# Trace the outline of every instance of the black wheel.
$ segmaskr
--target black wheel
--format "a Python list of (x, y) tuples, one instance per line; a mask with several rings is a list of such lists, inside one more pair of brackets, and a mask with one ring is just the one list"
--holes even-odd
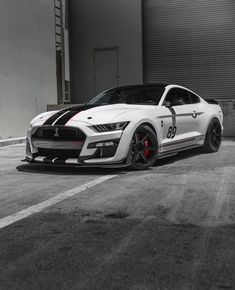
[(153, 129), (147, 125), (140, 125), (136, 130), (134, 134), (133, 135), (132, 140), (130, 146), (128, 159), (130, 163), (130, 164), (129, 168), (133, 170), (142, 170), (146, 169), (151, 166), (156, 162), (158, 155), (158, 146), (157, 137)]
[(209, 124), (207, 130), (204, 144), (203, 148), (205, 152), (217, 152), (219, 149), (221, 144), (222, 134), (222, 130), (221, 125), (218, 119), (217, 118), (213, 118)]

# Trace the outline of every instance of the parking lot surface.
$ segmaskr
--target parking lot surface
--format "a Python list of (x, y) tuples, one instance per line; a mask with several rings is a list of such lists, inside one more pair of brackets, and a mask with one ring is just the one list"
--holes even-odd
[(223, 141), (220, 151), (212, 154), (204, 154), (197, 150), (185, 152), (173, 157), (161, 160), (149, 170), (134, 172), (124, 170), (71, 168), (42, 166), (20, 162), (24, 157), (24, 145), (16, 145), (0, 148), (0, 289), (131, 289), (136, 290), (155, 289), (235, 289), (235, 139)]

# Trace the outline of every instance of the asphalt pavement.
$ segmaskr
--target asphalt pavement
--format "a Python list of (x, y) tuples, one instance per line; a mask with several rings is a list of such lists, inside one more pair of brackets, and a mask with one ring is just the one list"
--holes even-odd
[(152, 290), (163, 289), (185, 290), (192, 289), (204, 290), (215, 289), (235, 289), (235, 139), (225, 139), (219, 152), (211, 154), (204, 154), (198, 150), (188, 151), (167, 159), (161, 160), (149, 170), (134, 172), (126, 170), (70, 168), (28, 164), (21, 161), (24, 157), (24, 145), (20, 144), (0, 148), (0, 290), (19, 289), (25, 290), (44, 289), (92, 289), (108, 290), (113, 289)]

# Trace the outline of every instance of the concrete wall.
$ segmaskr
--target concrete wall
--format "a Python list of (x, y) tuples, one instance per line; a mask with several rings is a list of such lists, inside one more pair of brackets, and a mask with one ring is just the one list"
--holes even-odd
[(94, 83), (94, 70), (93, 49), (107, 47), (119, 47), (119, 85), (139, 83), (142, 82), (142, 45), (141, 0), (70, 0), (70, 6), (69, 10), (70, 16), (70, 50), (71, 64), (72, 98), (72, 102), (80, 103), (88, 100), (95, 94)]
[(37, 114), (46, 110), (47, 103), (57, 103), (56, 78), (54, 20), (54, 11), (53, 0), (1, 0), (0, 3), (0, 105), (0, 138), (24, 136), (28, 127), (30, 119)]
[(221, 107), (223, 112), (224, 122), (223, 121), (224, 129), (223, 136), (228, 137), (234, 137), (235, 135), (235, 99), (227, 98), (214, 98), (217, 100)]

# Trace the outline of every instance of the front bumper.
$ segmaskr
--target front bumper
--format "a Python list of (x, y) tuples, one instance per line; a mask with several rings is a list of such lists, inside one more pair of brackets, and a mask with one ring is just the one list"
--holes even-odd
[(79, 124), (79, 126), (69, 128), (75, 128), (82, 131), (86, 137), (84, 141), (76, 140), (57, 140), (56, 139), (51, 140), (39, 138), (35, 140), (34, 135), (38, 128), (43, 128), (41, 127), (35, 127), (28, 131), (26, 142), (26, 160), (29, 162), (34, 162), (46, 164), (62, 165), (91, 166), (107, 166), (111, 165), (116, 167), (123, 166), (128, 166), (127, 162), (126, 162), (132, 136), (131, 125), (130, 123), (124, 131), (118, 131), (99, 133), (95, 133), (94, 131), (84, 124)]

